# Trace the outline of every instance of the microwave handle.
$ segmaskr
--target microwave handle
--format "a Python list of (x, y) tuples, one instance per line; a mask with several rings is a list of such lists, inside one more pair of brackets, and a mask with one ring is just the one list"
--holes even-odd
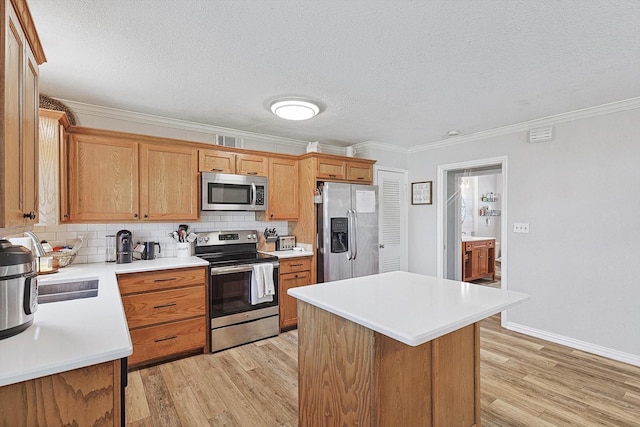
[(251, 185), (251, 206), (254, 207), (256, 206), (257, 191), (255, 183), (252, 182)]

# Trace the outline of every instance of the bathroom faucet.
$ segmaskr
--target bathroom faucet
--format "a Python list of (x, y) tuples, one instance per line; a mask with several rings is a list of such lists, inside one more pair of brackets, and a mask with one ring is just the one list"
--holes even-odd
[(37, 257), (42, 257), (46, 255), (46, 253), (39, 240), (33, 232), (29, 231), (25, 231), (24, 234), (25, 236), (29, 237), (32, 241), (35, 253)]

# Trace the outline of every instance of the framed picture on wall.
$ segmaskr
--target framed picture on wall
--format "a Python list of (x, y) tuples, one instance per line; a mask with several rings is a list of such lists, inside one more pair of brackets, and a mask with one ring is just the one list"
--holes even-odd
[(412, 205), (421, 205), (423, 204), (428, 205), (432, 205), (432, 181), (427, 181), (423, 182), (416, 182), (412, 183)]

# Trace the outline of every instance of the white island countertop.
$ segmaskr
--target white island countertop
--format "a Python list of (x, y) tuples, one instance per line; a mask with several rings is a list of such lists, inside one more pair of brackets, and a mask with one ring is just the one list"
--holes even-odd
[(291, 296), (361, 325), (411, 346), (419, 345), (476, 322), (528, 300), (529, 296), (523, 293), (492, 288), (484, 286), (399, 271), (391, 272), (289, 289), (287, 293)]
[(0, 386), (7, 385), (69, 370), (80, 368), (129, 356), (132, 352), (132, 345), (115, 274), (200, 266), (207, 266), (208, 262), (196, 257), (186, 258), (163, 258), (147, 261), (137, 261), (127, 264), (109, 264), (105, 263), (85, 264), (76, 264), (60, 269), (57, 273), (38, 276), (39, 287), (50, 284), (95, 279), (99, 280), (97, 297), (39, 304), (34, 317), (34, 323), (24, 331), (14, 336), (0, 340)]

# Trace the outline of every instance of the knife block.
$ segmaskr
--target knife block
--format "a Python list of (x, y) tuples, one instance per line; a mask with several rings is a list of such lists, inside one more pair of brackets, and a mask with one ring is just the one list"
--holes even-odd
[(275, 242), (268, 242), (264, 235), (261, 235), (260, 238), (258, 245), (258, 249), (261, 251), (270, 252), (276, 251)]

